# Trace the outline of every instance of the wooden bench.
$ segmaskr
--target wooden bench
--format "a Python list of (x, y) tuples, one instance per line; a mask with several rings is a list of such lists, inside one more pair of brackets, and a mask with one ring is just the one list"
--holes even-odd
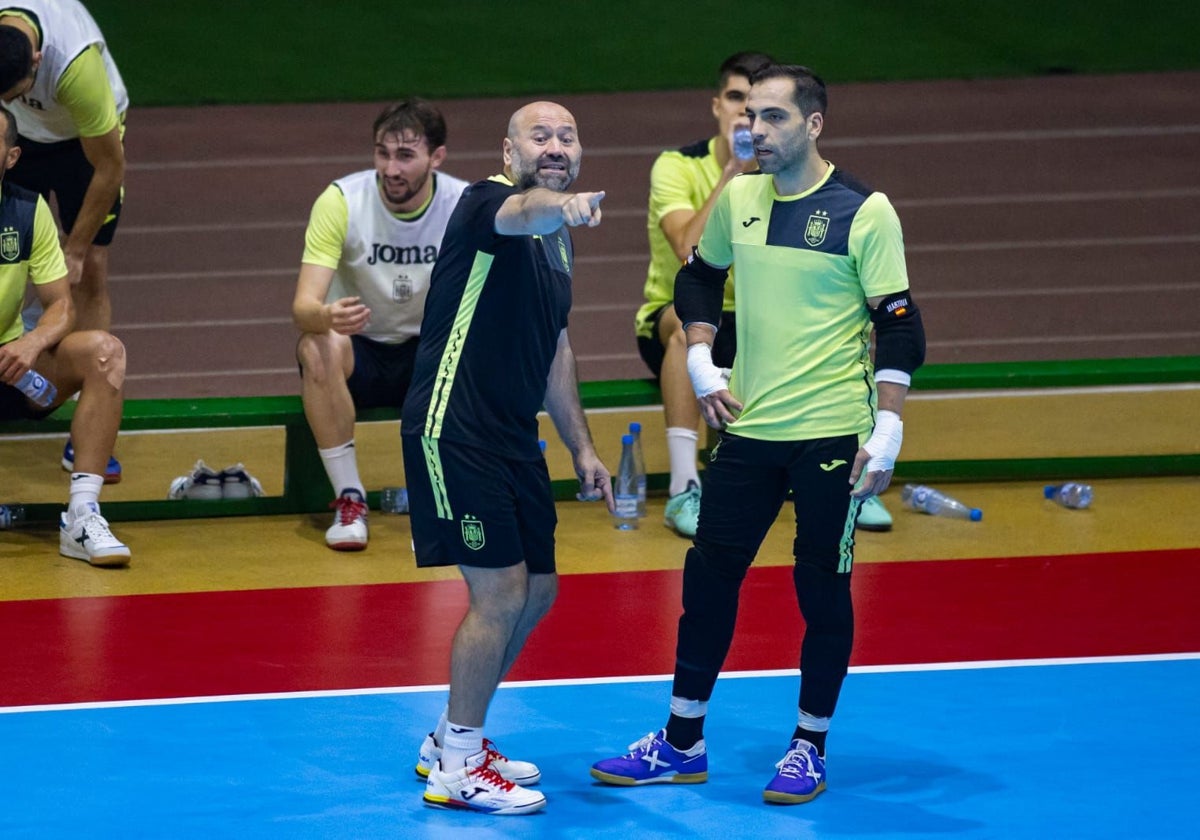
[[(122, 431), (281, 427), (285, 430), (284, 487), (282, 495), (249, 499), (212, 501), (162, 500), (106, 502), (105, 513), (113, 520), (137, 520), (247, 514), (287, 514), (325, 511), (331, 491), (298, 395), (281, 396), (144, 399), (126, 400), (121, 427)], [(1123, 359), (929, 365), (916, 372), (913, 390), (944, 391), (981, 389), (1050, 388), (1200, 382), (1200, 356)], [(1178, 455), (1097, 458), (904, 461), (897, 465), (896, 480), (928, 481), (1038, 479), (1066, 474), (1095, 477), (1200, 474), (1200, 454), (1185, 453)], [(657, 383), (650, 378), (580, 383), (581, 400), (585, 409), (657, 405), (662, 399)], [(45, 421), (0, 421), (0, 434), (68, 432), (75, 404), (70, 401)], [(26, 513), (31, 521), (55, 521), (60, 504), (28, 504)], [(358, 413), (358, 421), (394, 421), (400, 417), (397, 409), (372, 409)], [(562, 499), (574, 496), (573, 481), (556, 482), (555, 491)], [(378, 506), (377, 491), (371, 491), (370, 504)]]

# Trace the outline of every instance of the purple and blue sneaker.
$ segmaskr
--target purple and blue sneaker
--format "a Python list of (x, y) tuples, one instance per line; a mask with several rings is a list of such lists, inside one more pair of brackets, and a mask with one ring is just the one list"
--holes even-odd
[(656, 733), (652, 732), (628, 747), (629, 752), (625, 755), (596, 762), (590, 771), (591, 777), (608, 784), (628, 786), (656, 783), (693, 784), (707, 782), (707, 757), (705, 743), (702, 739), (687, 751), (679, 751), (666, 741), (665, 729)]
[(777, 764), (778, 772), (765, 788), (763, 794), (763, 801), (780, 804), (798, 804), (810, 801), (826, 789), (826, 771), (825, 762), (813, 744), (801, 739), (791, 741), (787, 754)]

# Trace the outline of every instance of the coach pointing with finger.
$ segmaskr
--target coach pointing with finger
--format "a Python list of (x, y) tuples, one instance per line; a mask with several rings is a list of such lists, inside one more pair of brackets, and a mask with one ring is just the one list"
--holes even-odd
[(534, 763), (507, 759), (482, 732), (492, 695), (531, 632), (550, 607), (557, 592), (554, 547), (556, 513), (548, 472), (538, 444), (537, 414), (544, 407), (572, 455), (582, 497), (602, 498), (613, 508), (609, 472), (597, 456), (579, 399), (575, 360), (567, 335), (573, 253), (569, 227), (599, 225), (603, 192), (567, 193), (578, 174), (582, 152), (574, 117), (556, 102), (533, 102), (513, 114), (503, 144), (504, 172), (467, 187), (449, 222), (427, 300), (421, 342), (401, 425), (414, 545), (418, 567), (457, 565), (470, 590), (469, 607), (455, 634), (451, 655), (449, 705), (420, 748), (416, 771), (428, 779), (423, 801), (433, 806), (511, 815), (541, 810), (546, 798), (528, 787), (541, 779)]

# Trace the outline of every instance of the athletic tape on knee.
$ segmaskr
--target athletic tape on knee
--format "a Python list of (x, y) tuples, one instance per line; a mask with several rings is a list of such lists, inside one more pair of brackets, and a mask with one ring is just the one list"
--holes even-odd
[(107, 382), (116, 390), (121, 390), (126, 377), (126, 360), (124, 344), (114, 338), (113, 342), (115, 346), (111, 353), (101, 354), (97, 360), (99, 370), (103, 373)]

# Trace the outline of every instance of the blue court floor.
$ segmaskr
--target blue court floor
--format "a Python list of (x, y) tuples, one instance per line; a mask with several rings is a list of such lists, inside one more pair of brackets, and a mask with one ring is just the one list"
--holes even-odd
[(761, 837), (816, 838), (1189, 838), (1200, 836), (1200, 822), (1191, 804), (1200, 783), (1200, 656), (892, 671), (860, 668), (849, 675), (829, 742), (829, 791), (803, 806), (765, 806), (760, 797), (794, 725), (797, 678), (794, 674), (729, 675), (720, 680), (709, 717), (710, 780), (706, 785), (610, 788), (590, 780), (589, 763), (615, 753), (665, 720), (668, 681), (505, 686), (493, 704), (488, 731), (506, 753), (540, 763), (549, 805), (540, 815), (505, 817), (452, 813), (425, 807), (413, 768), (417, 746), (445, 702), (441, 689), (120, 705), (3, 710), (0, 716), (5, 805), (0, 811), (0, 837), (409, 838), (490, 837), (571, 838)]

